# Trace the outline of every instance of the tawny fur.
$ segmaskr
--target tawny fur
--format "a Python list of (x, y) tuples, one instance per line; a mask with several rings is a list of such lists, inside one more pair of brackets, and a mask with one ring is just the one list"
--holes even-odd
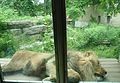
[[(71, 69), (76, 72), (79, 73), (80, 77), (79, 81), (80, 80), (85, 81), (95, 81), (96, 79), (94, 75), (94, 73), (99, 72), (104, 72), (100, 74), (102, 75), (101, 76), (105, 75), (104, 71), (105, 72), (106, 72), (98, 62), (98, 59), (94, 52), (90, 51), (85, 52), (83, 53), (76, 51), (68, 51), (67, 55), (68, 57), (67, 56), (68, 60), (68, 64), (67, 62), (68, 66), (68, 70)], [(56, 73), (55, 66), (55, 61), (53, 57), (52, 59), (47, 62), (46, 65), (47, 72), (45, 73), (50, 77), (48, 77), (43, 80), (55, 80)], [(96, 68), (99, 70), (98, 72), (96, 69)], [(68, 76), (69, 76), (69, 72), (68, 71)], [(69, 78), (71, 77), (67, 77)]]
[[(49, 76), (43, 79), (44, 80), (56, 80), (56, 74), (55, 59), (53, 55), (54, 54), (48, 53), (40, 53), (29, 51), (17, 51), (13, 56), (11, 61), (6, 65), (2, 66), (3, 72), (10, 72), (20, 70), (22, 70), (25, 75), (33, 75), (41, 77), (42, 79), (45, 75)], [(79, 80), (78, 81), (82, 80), (83, 81), (95, 81), (95, 73), (101, 76), (104, 76), (106, 73), (105, 69), (101, 66), (95, 53), (91, 51), (84, 52), (72, 51), (68, 51), (67, 55), (68, 73), (68, 79), (73, 83), (75, 83), (71, 81)]]
[(23, 74), (31, 76), (33, 75), (34, 76), (39, 76), (42, 80), (46, 75), (45, 76), (46, 68), (46, 63), (49, 59), (53, 57), (53, 54), (49, 53), (37, 53), (39, 52), (27, 51), (23, 50), (21, 51), (17, 51), (13, 56), (11, 60), (8, 64), (3, 66), (2, 69), (3, 72), (10, 72), (22, 70)]

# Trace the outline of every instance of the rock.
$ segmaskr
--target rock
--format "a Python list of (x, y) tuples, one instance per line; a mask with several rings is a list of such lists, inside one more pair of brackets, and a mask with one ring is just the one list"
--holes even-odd
[(30, 21), (12, 21), (10, 22), (6, 22), (8, 27), (8, 29), (21, 29), (29, 27), (34, 25), (34, 23)]
[(22, 30), (20, 29), (12, 29), (10, 30), (13, 34), (14, 35), (18, 35), (22, 34)]
[(45, 25), (36, 25), (28, 28), (24, 28), (23, 30), (26, 35), (33, 35), (38, 34), (44, 32), (45, 28)]

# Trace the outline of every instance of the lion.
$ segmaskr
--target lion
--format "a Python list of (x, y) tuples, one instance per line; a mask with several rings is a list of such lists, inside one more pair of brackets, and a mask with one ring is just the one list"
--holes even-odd
[(31, 76), (31, 75), (38, 76), (42, 78), (44, 77), (43, 70), (44, 72), (46, 68), (45, 65), (48, 60), (53, 57), (53, 54), (49, 53), (40, 53), (31, 51), (21, 50), (22, 51), (17, 51), (12, 57), (11, 61), (7, 64), (2, 66), (2, 70), (4, 74), (4, 72), (10, 73), (8, 72), (21, 71), (22, 71), (23, 74)]
[[(56, 72), (55, 59), (54, 54), (50, 53), (40, 53), (29, 51), (17, 51), (13, 56), (10, 62), (6, 65), (2, 66), (2, 71), (5, 72), (19, 71), (20, 70), (26, 75), (31, 75), (38, 76), (44, 81), (56, 81)], [(68, 73), (68, 79), (69, 83), (78, 83), (80, 81), (95, 81), (97, 80), (96, 77), (104, 78), (107, 73), (105, 69), (101, 66), (97, 57), (94, 52), (90, 51), (84, 52), (72, 51), (68, 51), (67, 53), (67, 57)]]
[[(83, 52), (73, 51), (68, 51), (67, 56), (68, 62), (67, 60), (68, 70), (68, 80), (70, 76), (69, 73), (70, 75), (69, 70), (69, 69), (73, 69), (72, 70), (75, 74), (76, 75), (71, 75), (71, 77), (72, 79), (70, 80), (74, 80), (72, 83), (78, 83), (76, 82), (75, 81), (76, 80), (78, 80), (77, 76), (78, 78), (79, 76), (79, 81), (100, 81), (95, 77), (100, 77), (102, 81), (107, 73), (105, 69), (100, 65), (98, 58), (94, 52), (90, 51), (85, 52), (81, 53)], [(48, 77), (42, 80), (48, 80), (46, 81), (50, 80), (54, 80), (55, 82), (55, 77), (56, 73), (55, 70), (56, 72), (55, 67), (55, 60), (54, 58), (50, 60), (46, 63), (46, 67), (47, 71), (46, 74), (50, 77)], [(75, 80), (72, 78), (75, 77), (77, 78)], [(52, 65), (52, 70), (51, 68)], [(68, 82), (70, 83), (72, 82)]]

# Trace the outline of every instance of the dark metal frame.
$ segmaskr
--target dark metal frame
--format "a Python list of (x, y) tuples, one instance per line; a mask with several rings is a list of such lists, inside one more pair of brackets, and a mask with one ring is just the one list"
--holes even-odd
[(52, 0), (52, 9), (53, 19), (54, 35), (55, 52), (56, 66), (57, 83), (67, 83), (67, 51), (66, 36), (66, 17), (65, 4), (65, 0)]
[[(67, 51), (66, 36), (66, 15), (65, 4), (65, 0), (52, 0), (52, 7), (53, 21), (53, 25), (54, 29), (53, 27), (54, 35), (54, 39), (55, 43), (54, 41), (55, 48), (55, 52), (56, 66), (56, 71), (57, 83), (67, 83)], [(2, 71), (0, 71), (1, 75), (0, 73), (0, 79), (1, 83), (13, 83), (14, 82), (5, 82), (5, 81), (3, 82), (2, 73)]]

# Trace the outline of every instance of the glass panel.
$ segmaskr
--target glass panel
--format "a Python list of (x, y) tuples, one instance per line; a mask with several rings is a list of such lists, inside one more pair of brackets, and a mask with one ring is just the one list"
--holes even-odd
[(70, 79), (70, 81), (74, 81), (73, 83), (77, 81), (90, 81), (94, 82), (98, 81), (105, 82), (120, 82), (120, 73), (117, 72), (120, 71), (120, 67), (119, 69), (120, 64), (116, 61), (120, 61), (120, 27), (120, 21), (118, 20), (120, 17), (120, 7), (120, 1), (116, 0), (108, 0), (110, 1), (104, 0), (105, 1), (99, 0), (66, 0), (66, 4), (67, 22), (67, 36), (68, 56), (68, 79)]
[(0, 64), (2, 65), (2, 69), (3, 75), (5, 80), (12, 81), (18, 81), (22, 82), (27, 81), (47, 81), (52, 80), (54, 81), (56, 77), (55, 65), (54, 50), (53, 30), (52, 22), (51, 9), (51, 0), (9, 0), (11, 1), (5, 0), (1, 0), (3, 1), (0, 1), (0, 45)]

